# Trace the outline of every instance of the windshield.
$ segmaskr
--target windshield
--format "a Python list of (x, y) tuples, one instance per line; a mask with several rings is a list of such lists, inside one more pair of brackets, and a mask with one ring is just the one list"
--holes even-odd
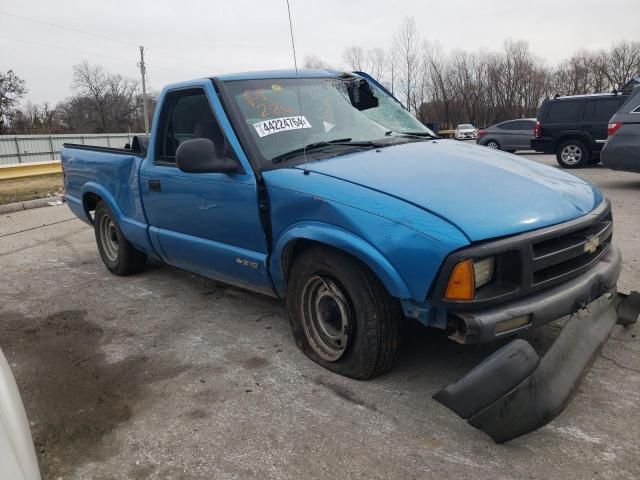
[(462, 124), (458, 126), (458, 129), (471, 129), (476, 128), (473, 125), (469, 124)]
[(289, 154), (295, 154), (285, 160), (299, 161), (303, 153), (298, 151), (310, 145), (325, 147), (331, 145), (326, 155), (336, 155), (338, 150), (348, 150), (349, 146), (362, 149), (366, 142), (372, 143), (382, 140), (387, 144), (420, 140), (418, 136), (412, 138), (405, 135), (435, 136), (432, 132), (410, 114), (396, 101), (380, 89), (359, 77), (348, 75), (338, 78), (269, 79), (230, 81), (224, 83), (231, 97), (234, 109), (240, 118), (242, 125), (251, 137), (261, 157), (261, 163), (267, 168)]

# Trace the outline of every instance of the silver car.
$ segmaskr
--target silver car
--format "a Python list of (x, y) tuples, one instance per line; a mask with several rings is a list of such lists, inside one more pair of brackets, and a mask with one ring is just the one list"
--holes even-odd
[(640, 86), (636, 86), (628, 100), (624, 103), (618, 111), (610, 120), (608, 127), (608, 137), (601, 153), (601, 161), (605, 166), (614, 170), (619, 170), (636, 172), (640, 172)]
[(530, 142), (534, 135), (534, 130), (536, 119), (534, 118), (523, 119), (511, 120), (496, 124), (478, 131), (476, 143), (480, 145), (486, 146), (490, 148), (504, 150), (510, 152), (514, 152), (517, 150), (531, 150)]
[(461, 124), (456, 127), (454, 134), (454, 138), (457, 140), (475, 139), (477, 134), (477, 128), (470, 124)]

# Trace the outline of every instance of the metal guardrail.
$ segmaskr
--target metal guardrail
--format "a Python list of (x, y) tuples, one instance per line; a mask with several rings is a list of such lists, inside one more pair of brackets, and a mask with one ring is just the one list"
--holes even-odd
[(60, 160), (60, 151), (64, 143), (75, 143), (99, 146), (121, 148), (130, 143), (134, 135), (142, 135), (135, 133), (110, 133), (108, 134), (79, 134), (57, 135), (0, 135), (0, 165), (22, 164), (27, 163)]
[(50, 161), (48, 162), (32, 162), (14, 165), (0, 165), (0, 180), (7, 180), (38, 176), (56, 174), (62, 173), (61, 162), (59, 161)]

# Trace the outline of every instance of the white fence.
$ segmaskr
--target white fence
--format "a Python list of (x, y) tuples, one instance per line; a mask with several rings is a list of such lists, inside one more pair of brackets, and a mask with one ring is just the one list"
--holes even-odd
[(73, 143), (118, 148), (123, 148), (125, 144), (130, 143), (134, 135), (145, 135), (133, 133), (116, 133), (112, 134), (84, 134), (62, 135), (0, 135), (0, 165), (59, 160), (61, 148), (64, 143)]

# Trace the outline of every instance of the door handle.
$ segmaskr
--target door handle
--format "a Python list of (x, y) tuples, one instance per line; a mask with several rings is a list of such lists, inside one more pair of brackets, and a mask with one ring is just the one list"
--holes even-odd
[(149, 180), (149, 183), (148, 181), (150, 191), (160, 192), (161, 190), (161, 184), (159, 180)]

